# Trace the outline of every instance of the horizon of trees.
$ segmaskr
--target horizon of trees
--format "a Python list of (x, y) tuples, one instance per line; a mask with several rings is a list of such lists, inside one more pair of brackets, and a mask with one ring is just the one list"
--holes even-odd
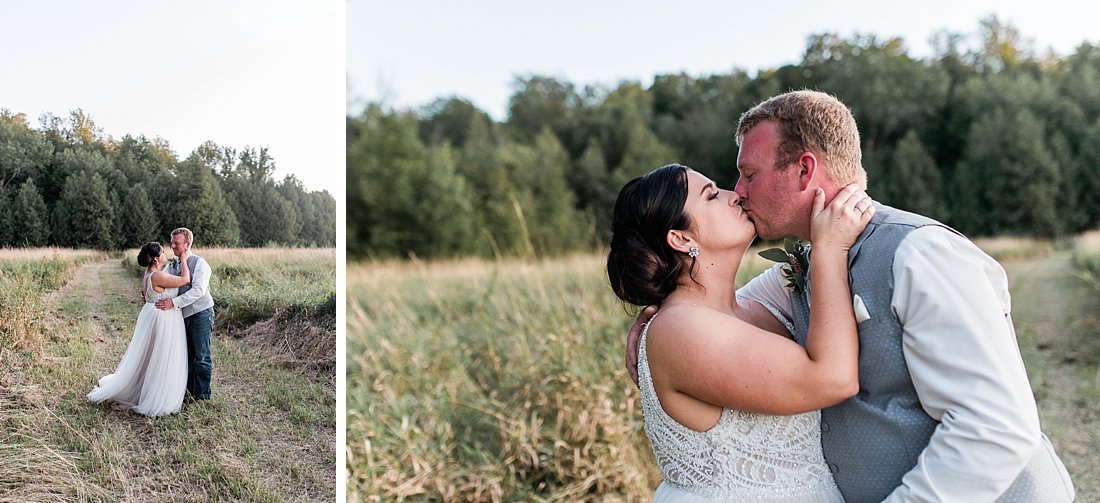
[(846, 38), (827, 33), (811, 36), (800, 62), (749, 76), (743, 71), (695, 77), (683, 74), (658, 75), (648, 87), (628, 80), (611, 87), (576, 84), (537, 74), (516, 78), (505, 121), (497, 122), (462, 97), (444, 97), (418, 110), (395, 110), (370, 102), (359, 116), (347, 116), (347, 244), (349, 257), (543, 256), (599, 248), (609, 240), (609, 214), (618, 191), (626, 181), (670, 162), (681, 162), (702, 171), (729, 188), (737, 181), (735, 129), (740, 114), (762, 100), (788, 90), (807, 88), (832, 93), (851, 108), (859, 125), (870, 194), (882, 203), (932, 216), (974, 237), (1009, 234), (1053, 238), (1098, 227), (1100, 218), (1100, 47), (1084, 42), (1070, 55), (1041, 54), (1013, 27), (992, 17), (981, 20), (975, 37), (942, 31), (933, 38), (935, 55), (922, 60), (908, 56), (903, 39), (861, 35)]
[(336, 203), (329, 191), (309, 191), (291, 174), (277, 183), (272, 177), (276, 163), (265, 148), (234, 149), (206, 141), (181, 161), (164, 139), (126, 135), (119, 141), (105, 134), (83, 110), (75, 109), (65, 118), (46, 113), (40, 119), (40, 129), (31, 128), (25, 115), (0, 108), (0, 247), (54, 246), (111, 250), (137, 247), (151, 241), (166, 243), (173, 228), (186, 227), (194, 231), (196, 243), (202, 246), (234, 246), (257, 247), (273, 245), (334, 247), (336, 243)]

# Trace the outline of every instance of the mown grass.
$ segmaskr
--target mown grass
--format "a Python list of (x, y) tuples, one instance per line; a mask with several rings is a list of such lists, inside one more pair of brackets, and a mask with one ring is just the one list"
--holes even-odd
[(1067, 248), (1037, 260), (1005, 262), (1011, 284), (1013, 314), (1019, 343), (1038, 406), (1044, 432), (1049, 436), (1071, 475), (1077, 490), (1077, 501), (1100, 501), (1100, 457), (1095, 456), (1100, 447), (1100, 379), (1100, 284), (1096, 281), (1100, 259), (1100, 232), (1092, 232), (1071, 239)]
[[(603, 267), (603, 255), (587, 255), (542, 261), (373, 262), (348, 267), (347, 405), (348, 501), (398, 501), (408, 498), (464, 501), (565, 500), (647, 500), (660, 477), (640, 423), (638, 392), (624, 370), (622, 344), (633, 316), (611, 293)], [(750, 254), (749, 263), (758, 271), (771, 263)]]
[(61, 287), (70, 277), (72, 269), (77, 265), (105, 257), (104, 253), (88, 250), (70, 250), (50, 248), (30, 249), (0, 249), (0, 365), (4, 364), (7, 355), (14, 351), (24, 351), (35, 353), (41, 350), (42, 340), (41, 325), (45, 315), (44, 295)]
[[(306, 369), (276, 363), (253, 341), (228, 337), (222, 328), (213, 337), (214, 393), (211, 401), (187, 403), (178, 415), (151, 419), (108, 405), (90, 403), (84, 396), (101, 376), (114, 370), (131, 337), (138, 306), (140, 286), (124, 264), (111, 261), (84, 267), (53, 305), (48, 335), (39, 358), (22, 358), (18, 367), (0, 375), (0, 430), (0, 468), (0, 490), (1, 501), (129, 501), (321, 501), (335, 499), (335, 392), (331, 378), (321, 378)], [(34, 467), (27, 477), (17, 467), (40, 461), (46, 451), (52, 463)]]

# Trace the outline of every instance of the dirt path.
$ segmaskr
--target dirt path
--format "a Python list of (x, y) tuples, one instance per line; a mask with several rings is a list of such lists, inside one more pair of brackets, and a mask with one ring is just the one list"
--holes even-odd
[(1100, 315), (1097, 308), (1100, 304), (1097, 294), (1074, 276), (1069, 252), (1059, 252), (1041, 258), (1005, 263), (1013, 298), (1013, 315), (1032, 386), (1035, 391), (1043, 428), (1069, 470), (1077, 488), (1077, 501), (1100, 501), (1100, 436)]
[(18, 417), (9, 424), (1, 423), (25, 458), (44, 451), (55, 453), (56, 462), (42, 482), (30, 479), (22, 499), (54, 501), (298, 501), (335, 499), (335, 433), (334, 396), (317, 377), (271, 363), (246, 342), (215, 332), (212, 347), (215, 368), (213, 400), (193, 403), (187, 401), (179, 414), (151, 420), (123, 408), (93, 404), (84, 397), (101, 376), (114, 370), (129, 343), (140, 306), (139, 280), (116, 259), (82, 265), (68, 285), (48, 297), (49, 314), (43, 330), (49, 335), (42, 354), (18, 375), (19, 386), (11, 386)]

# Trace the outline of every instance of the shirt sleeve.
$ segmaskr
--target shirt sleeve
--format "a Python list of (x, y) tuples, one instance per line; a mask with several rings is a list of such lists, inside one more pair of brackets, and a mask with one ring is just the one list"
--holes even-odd
[(187, 292), (172, 299), (173, 304), (178, 308), (182, 308), (190, 305), (203, 297), (208, 292), (211, 273), (211, 269), (206, 261), (200, 257), (196, 265), (195, 270), (191, 272), (192, 279), (191, 283), (191, 287)]
[(780, 270), (783, 265), (778, 263), (752, 279), (748, 283), (737, 290), (736, 295), (738, 302), (754, 301), (761, 304), (775, 315), (777, 310), (787, 319), (778, 318), (787, 325), (793, 317), (793, 307), (790, 292), (785, 285), (785, 281)]
[(1006, 274), (1001, 266), (970, 241), (939, 226), (929, 226), (911, 232), (896, 251), (893, 272), (895, 284), (892, 305), (903, 328), (904, 357), (922, 407), (932, 417), (940, 422), (917, 462), (886, 501), (993, 501), (1010, 486), (1040, 447), (1041, 435), (1037, 409), (1019, 350), (1010, 315), (1011, 305)]

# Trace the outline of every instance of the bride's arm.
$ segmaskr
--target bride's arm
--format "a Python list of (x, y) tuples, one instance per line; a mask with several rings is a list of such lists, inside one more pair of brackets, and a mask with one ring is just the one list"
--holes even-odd
[(179, 259), (180, 265), (180, 277), (163, 271), (158, 271), (153, 274), (152, 278), (152, 282), (154, 286), (162, 288), (174, 288), (182, 286), (190, 282), (190, 273), (187, 261), (188, 253), (184, 253)]

